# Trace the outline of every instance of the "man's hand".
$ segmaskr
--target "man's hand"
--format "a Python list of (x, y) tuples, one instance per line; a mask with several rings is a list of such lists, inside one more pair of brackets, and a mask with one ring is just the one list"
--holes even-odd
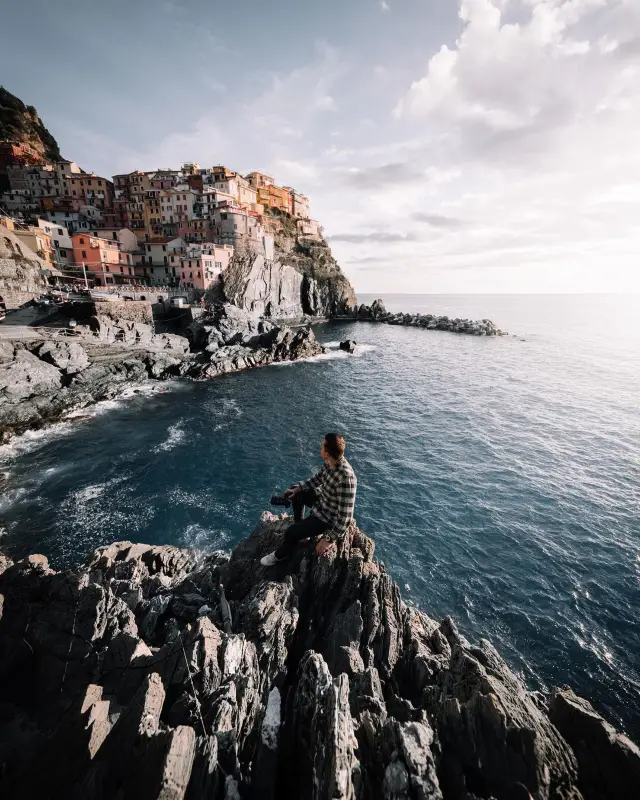
[(333, 543), (330, 539), (323, 537), (317, 544), (315, 549), (317, 556), (322, 557), (332, 547)]
[(301, 489), (298, 485), (296, 487), (285, 490), (284, 495), (282, 495), (286, 498), (289, 498), (298, 493), (302, 490)]

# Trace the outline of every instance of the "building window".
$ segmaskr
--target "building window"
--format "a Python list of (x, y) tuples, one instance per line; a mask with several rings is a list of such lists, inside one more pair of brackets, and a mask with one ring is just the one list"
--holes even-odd
[(198, 271), (197, 276), (199, 279), (201, 276), (201, 275), (200, 271)]
[(58, 229), (58, 233), (59, 235), (63, 235), (63, 229), (59, 228)]
[(108, 265), (106, 265), (105, 268), (106, 272), (110, 272), (110, 269)]
[(166, 252), (166, 245), (164, 245), (162, 246), (163, 252)]
[(124, 269), (121, 265), (120, 269), (120, 273), (123, 274), (124, 274)]
[(84, 260), (87, 256), (86, 251), (82, 251), (82, 257)]
[(84, 238), (80, 238), (80, 244), (85, 244)]

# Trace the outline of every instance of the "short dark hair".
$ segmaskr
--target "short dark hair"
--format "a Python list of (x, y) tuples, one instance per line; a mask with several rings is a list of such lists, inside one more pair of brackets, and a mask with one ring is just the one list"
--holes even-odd
[(331, 457), (335, 459), (339, 459), (343, 457), (346, 447), (346, 443), (342, 435), (335, 433), (327, 433), (324, 438), (325, 446), (326, 450)]

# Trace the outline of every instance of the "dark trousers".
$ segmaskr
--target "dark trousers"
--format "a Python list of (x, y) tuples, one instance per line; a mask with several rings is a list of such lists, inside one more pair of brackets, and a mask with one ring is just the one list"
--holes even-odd
[(304, 507), (312, 508), (317, 499), (315, 492), (310, 489), (296, 493), (292, 499), (292, 504), (294, 515), (294, 523), (286, 531), (284, 540), (281, 546), (277, 549), (275, 554), (278, 559), (285, 559), (289, 557), (295, 548), (299, 541), (317, 536), (323, 533), (329, 528), (328, 524), (312, 514), (303, 519)]

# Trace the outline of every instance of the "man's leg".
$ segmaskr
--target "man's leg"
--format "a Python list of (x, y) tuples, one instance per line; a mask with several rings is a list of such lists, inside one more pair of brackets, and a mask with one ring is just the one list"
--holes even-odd
[(294, 522), (300, 522), (303, 517), (304, 507), (312, 508), (317, 499), (315, 491), (312, 489), (307, 489), (295, 493), (292, 498), (292, 506), (294, 514)]
[(295, 548), (299, 541), (317, 536), (328, 529), (329, 525), (312, 514), (308, 517), (290, 526), (285, 533), (285, 538), (281, 546), (275, 551), (275, 555), (278, 560), (284, 560), (288, 558)]

